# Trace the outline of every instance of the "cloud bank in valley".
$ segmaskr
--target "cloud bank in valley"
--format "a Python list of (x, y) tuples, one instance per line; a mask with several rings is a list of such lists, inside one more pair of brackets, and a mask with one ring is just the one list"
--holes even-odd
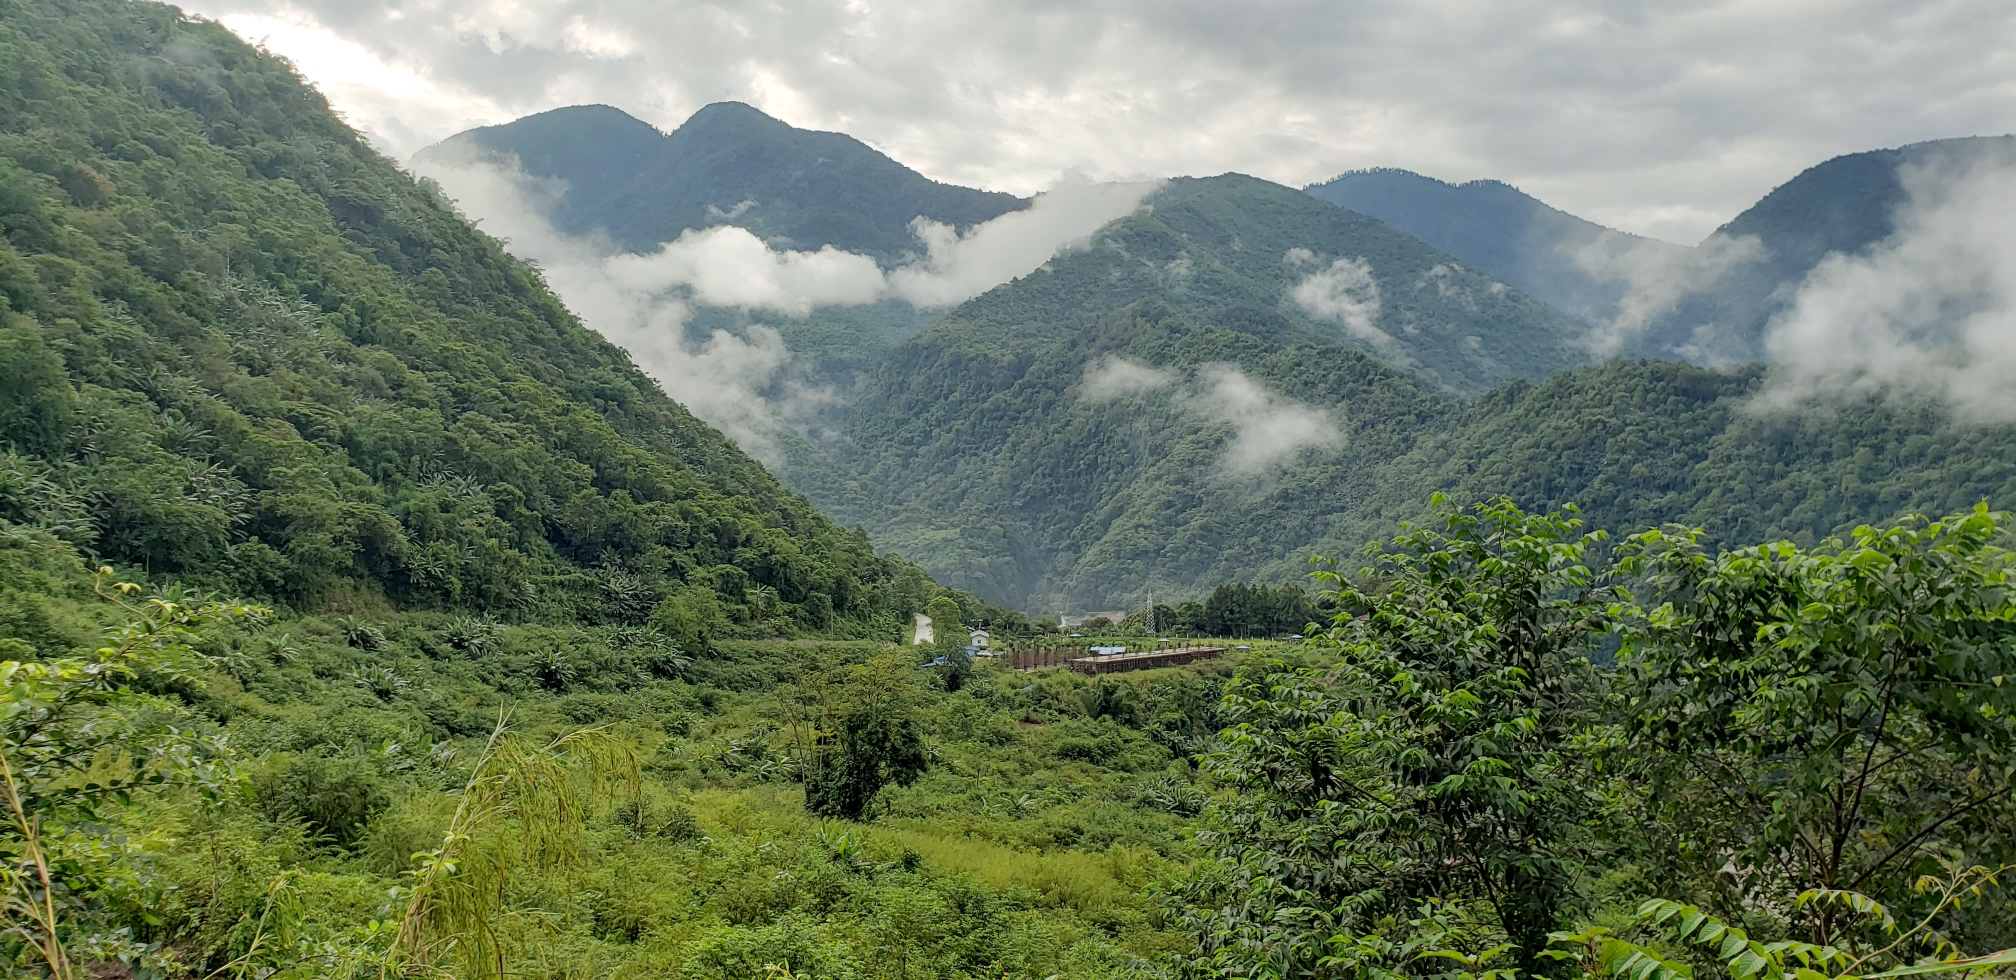
[(815, 251), (776, 250), (745, 228), (724, 224), (689, 231), (646, 254), (622, 253), (606, 240), (562, 233), (545, 216), (565, 184), (529, 177), (510, 160), (415, 161), (423, 176), (434, 179), (484, 230), (505, 240), (508, 251), (539, 266), (556, 293), (591, 327), (625, 348), (672, 396), (767, 464), (781, 462), (778, 438), (790, 422), (835, 399), (833, 392), (784, 384), (781, 373), (792, 356), (775, 330), (755, 325), (743, 335), (718, 330), (694, 344), (685, 328), (696, 304), (804, 316), (819, 307), (865, 305), (892, 298), (926, 308), (951, 306), (1041, 266), (1060, 250), (1077, 247), (1102, 225), (1137, 209), (1162, 182), (1097, 184), (1073, 177), (1035, 198), (1030, 207), (970, 228), (963, 234), (922, 218), (915, 223), (923, 257), (886, 273), (872, 258), (827, 246)]
[(605, 260), (610, 274), (631, 289), (659, 295), (679, 287), (689, 287), (692, 301), (704, 305), (767, 310), (802, 317), (816, 307), (864, 305), (879, 300), (886, 291), (882, 273), (872, 258), (827, 246), (815, 251), (776, 251), (743, 227), (729, 225), (690, 230), (647, 254), (612, 254)]
[(711, 295), (740, 297), (753, 305), (794, 302), (787, 287), (829, 287), (845, 262), (816, 252), (781, 258), (754, 252), (727, 229), (708, 236), (685, 236), (651, 256), (613, 255), (607, 244), (559, 232), (543, 215), (545, 206), (563, 188), (490, 164), (432, 168), (426, 172), (488, 233), (504, 240), (509, 252), (540, 267), (549, 285), (585, 323), (621, 347), (676, 400), (766, 463), (776, 464), (784, 410), (761, 397), (790, 358), (776, 331), (756, 326), (745, 337), (718, 330), (698, 344), (687, 343), (684, 327), (691, 312), (684, 287)]
[(1612, 318), (1595, 324), (1587, 345), (1596, 357), (1612, 357), (1641, 337), (1657, 319), (1674, 311), (1683, 298), (1711, 288), (1727, 274), (1765, 257), (1765, 251), (1757, 237), (1713, 234), (1692, 249), (1678, 248), (1662, 242), (1606, 231), (1570, 255), (1576, 265), (1598, 281), (1620, 284), (1625, 288)]
[(1944, 402), (1963, 422), (2016, 423), (2016, 221), (2016, 155), (2004, 152), (1970, 162), (1938, 161), (1905, 169), (1901, 174), (1907, 195), (1896, 215), (1894, 234), (1862, 255), (1830, 255), (1806, 278), (1791, 307), (1770, 324), (1765, 342), (1774, 367), (1759, 407), (1786, 409), (1883, 391)]
[(1233, 364), (1216, 362), (1199, 366), (1189, 384), (1180, 373), (1118, 356), (1106, 356), (1088, 364), (1080, 388), (1080, 398), (1096, 403), (1139, 399), (1167, 390), (1171, 392), (1173, 406), (1208, 423), (1230, 424), (1232, 435), (1225, 445), (1221, 466), (1226, 475), (1242, 478), (1265, 477), (1306, 450), (1341, 447), (1345, 440), (1333, 414), (1275, 393)]

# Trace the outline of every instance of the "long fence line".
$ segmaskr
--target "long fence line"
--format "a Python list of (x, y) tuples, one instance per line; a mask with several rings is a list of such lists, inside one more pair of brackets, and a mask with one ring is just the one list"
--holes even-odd
[(1148, 644), (1112, 644), (1125, 647), (1125, 652), (1095, 654), (1092, 643), (1055, 646), (1041, 649), (1005, 652), (996, 656), (1013, 669), (1027, 672), (1061, 667), (1088, 674), (1128, 671), (1178, 665), (1217, 656), (1228, 648), (1191, 641), (1155, 641)]

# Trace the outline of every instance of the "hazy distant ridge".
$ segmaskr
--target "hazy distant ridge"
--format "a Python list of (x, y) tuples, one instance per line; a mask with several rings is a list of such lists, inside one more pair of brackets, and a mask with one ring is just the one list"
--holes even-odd
[(1349, 173), (1305, 189), (1311, 195), (1390, 224), (1567, 313), (1595, 321), (1613, 318), (1626, 284), (1597, 277), (1577, 261), (1577, 255), (1606, 236), (1622, 236), (1632, 246), (1684, 254), (1686, 247), (1617, 232), (1545, 204), (1507, 184), (1490, 179), (1456, 185), (1403, 170), (1382, 168)]

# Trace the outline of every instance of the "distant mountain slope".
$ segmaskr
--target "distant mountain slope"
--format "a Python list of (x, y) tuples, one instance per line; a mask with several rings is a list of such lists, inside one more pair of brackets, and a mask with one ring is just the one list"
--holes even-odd
[[(1432, 392), (1469, 396), (1512, 377), (1543, 378), (1582, 360), (1580, 324), (1375, 220), (1252, 177), (1178, 179), (1150, 200), (1150, 208), (1105, 227), (1085, 248), (1059, 254), (1044, 268), (957, 307), (924, 334), (897, 348), (863, 386), (842, 438), (826, 449), (857, 475), (846, 480), (797, 478), (820, 503), (958, 584), (1001, 597), (1092, 606), (1142, 586), (1157, 572), (1144, 547), (1183, 567), (1182, 586), (1253, 572), (1325, 533), (1324, 515), (1371, 496), (1361, 454), (1403, 453), (1422, 418), (1454, 409)], [(1085, 378), (1089, 364), (1112, 353), (1184, 375), (1183, 387), (1209, 387), (1192, 376), (1216, 362), (1238, 363), (1268, 386), (1336, 408), (1349, 451), (1305, 471), (1223, 480), (1213, 461), (1229, 437), (1226, 421), (1189, 411), (1175, 388), (1151, 398), (1155, 421), (1144, 424), (1129, 403), (1101, 403)], [(884, 506), (837, 491), (851, 483), (885, 489)]]
[(1740, 363), (1764, 358), (1763, 338), (1770, 319), (1787, 308), (1809, 273), (1830, 253), (1859, 253), (1893, 234), (1895, 213), (1907, 198), (1901, 174), (1905, 168), (1938, 165), (1959, 165), (2000, 155), (2005, 160), (2016, 146), (2016, 136), (1940, 140), (1836, 157), (1806, 170), (1774, 190), (1714, 233), (1711, 238), (1735, 239), (1754, 238), (1761, 247), (1757, 260), (1738, 264), (1689, 293), (1651, 324), (1638, 348), (1658, 357), (1690, 352), (1696, 360)]
[(733, 445), (667, 398), (619, 349), (583, 327), (527, 268), (368, 146), (287, 66), (210, 23), (186, 20), (171, 6), (123, 0), (0, 1), (0, 438), (0, 525), (8, 534), (50, 532), (127, 571), (313, 609), (454, 608), (595, 622), (637, 623), (671, 598), (670, 627), (768, 632), (812, 629), (891, 636), (930, 585), (913, 567), (875, 554), (864, 537), (835, 527)]
[[(1539, 383), (1513, 382), (1472, 403), (1439, 397), (1360, 352), (1323, 344), (1284, 343), (1263, 323), (1195, 318), (1147, 302), (1114, 313), (1085, 348), (1002, 363), (954, 350), (915, 349), (914, 384), (952, 401), (971, 388), (995, 391), (979, 405), (936, 418), (918, 459), (891, 467), (909, 475), (903, 507), (870, 529), (945, 580), (1037, 610), (1137, 607), (1151, 588), (1161, 598), (1195, 597), (1224, 580), (1300, 580), (1313, 553), (1353, 562), (1364, 543), (1424, 514), (1428, 495), (1439, 490), (1470, 500), (1506, 493), (1530, 509), (1578, 503), (1590, 525), (1624, 534), (1674, 521), (1704, 527), (1715, 542), (1788, 538), (1809, 544), (1862, 523), (2016, 501), (2016, 428), (1956, 425), (1939, 406), (1868, 399), (1813, 414), (1758, 414), (1751, 401), (1766, 382), (1763, 368), (1719, 372), (1671, 362), (1620, 361), (1571, 369)], [(1196, 401), (1211, 395), (1211, 365), (1229, 363), (1270, 398), (1324, 412), (1340, 438), (1253, 475), (1231, 469), (1235, 444), (1251, 435), (1234, 422), (1200, 413)], [(1171, 386), (1139, 397), (1102, 397), (1086, 366), (1111, 355), (1167, 373)]]
[[(1788, 414), (1758, 412), (1752, 398), (1768, 382), (1766, 369), (1713, 370), (1669, 362), (1617, 362), (1565, 372), (1538, 385), (1517, 381), (1452, 415), (1447, 430), (1423, 437), (1416, 451), (1384, 465), (1387, 487), (1449, 488), (1467, 497), (1505, 493), (1532, 507), (1578, 502), (1591, 525), (1625, 532), (1673, 521), (1703, 527), (1717, 543), (1790, 539), (1804, 543), (1910, 513), (1943, 514), (1970, 508), (1984, 500), (2004, 509), (2016, 506), (2016, 427), (1956, 424), (1941, 406), (1880, 398), (1858, 399), (1825, 411)], [(1318, 547), (1333, 554), (1358, 541), (1345, 534)]]
[[(893, 510), (863, 516), (876, 538), (912, 557), (943, 580), (1040, 610), (1113, 608), (1152, 587), (1176, 594), (1274, 569), (1332, 530), (1328, 514), (1378, 514), (1378, 469), (1365, 461), (1409, 452), (1424, 424), (1459, 407), (1363, 352), (1298, 334), (1279, 317), (1251, 309), (1183, 310), (1152, 299), (1113, 310), (1071, 342), (1009, 353), (973, 343), (969, 325), (950, 324), (899, 350), (858, 409), (846, 445), (868, 484), (892, 488)], [(1229, 363), (1267, 399), (1292, 399), (1324, 407), (1326, 432), (1342, 442), (1343, 452), (1296, 453), (1246, 474), (1225, 468), (1227, 449), (1241, 434), (1213, 400), (1253, 393), (1215, 380)], [(1088, 371), (1109, 357), (1168, 378), (1156, 391), (1136, 391)]]
[(1622, 236), (1624, 245), (1681, 255), (1687, 248), (1617, 232), (1554, 208), (1500, 181), (1481, 180), (1455, 185), (1404, 170), (1376, 169), (1349, 173), (1305, 189), (1308, 194), (1337, 205), (1379, 219), (1567, 313), (1593, 320), (1610, 320), (1625, 290), (1624, 283), (1594, 276), (1575, 256), (1605, 236)]
[(704, 107), (668, 135), (609, 106), (578, 106), (552, 110), (506, 124), (467, 131), (421, 152), (422, 159), (453, 160), (475, 155), (515, 156), (527, 175), (567, 182), (550, 215), (558, 227), (573, 234), (605, 231), (623, 250), (645, 251), (688, 230), (726, 223), (744, 226), (780, 249), (813, 250), (825, 245), (875, 256), (887, 266), (919, 246), (910, 224), (919, 215), (962, 229), (1027, 205), (1018, 197), (934, 182), (850, 136), (794, 128), (742, 103), (724, 102)]

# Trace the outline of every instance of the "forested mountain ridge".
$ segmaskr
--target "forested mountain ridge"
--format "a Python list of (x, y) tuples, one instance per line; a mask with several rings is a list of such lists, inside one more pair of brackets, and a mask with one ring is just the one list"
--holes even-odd
[[(1352, 346), (1372, 353), (1446, 391), (1475, 395), (1511, 377), (1538, 379), (1587, 359), (1580, 343), (1584, 325), (1452, 260), (1449, 256), (1375, 220), (1316, 201), (1283, 186), (1238, 174), (1207, 178), (1178, 178), (1148, 199), (1146, 209), (1107, 225), (1083, 247), (1063, 250), (1042, 268), (953, 308), (914, 343), (919, 346), (957, 345), (1002, 360), (1085, 344), (1094, 323), (1128, 304), (1154, 299), (1184, 312), (1224, 314), (1252, 321), (1270, 337)], [(900, 368), (884, 376), (883, 388), (863, 396), (869, 415), (888, 415), (892, 380), (916, 374)]]
[(935, 182), (845, 134), (797, 129), (742, 103), (724, 102), (705, 106), (669, 135), (607, 105), (559, 108), (501, 125), (466, 131), (423, 151), (420, 159), (455, 160), (471, 153), (515, 160), (528, 176), (565, 181), (565, 190), (554, 198), (549, 214), (559, 228), (577, 236), (603, 232), (626, 251), (644, 252), (689, 230), (729, 223), (745, 227), (780, 250), (813, 251), (825, 246), (874, 256), (887, 267), (920, 247), (910, 223), (921, 216), (962, 230), (1027, 205), (1015, 196)]
[(1577, 255), (1607, 236), (1617, 240), (1613, 247), (1651, 249), (1674, 258), (1687, 252), (1685, 247), (1617, 232), (1550, 206), (1500, 181), (1478, 180), (1456, 185), (1399, 169), (1375, 169), (1350, 172), (1304, 189), (1313, 196), (1383, 221), (1565, 312), (1594, 321), (1613, 318), (1626, 284), (1594, 274)]
[[(8, 521), (50, 529), (105, 561), (289, 604), (445, 606), (637, 622), (668, 594), (689, 594), (706, 624), (771, 620), (781, 629), (895, 630), (925, 579), (829, 522), (730, 443), (668, 399), (619, 349), (580, 325), (529, 269), (365, 144), (291, 71), (212, 24), (185, 21), (169, 6), (106, 0), (7, 0), (0, 9), (0, 290), (8, 372), (0, 400), (0, 441), (11, 447), (0, 497)], [(775, 598), (751, 608), (752, 589)]]
[[(1323, 516), (1364, 495), (1365, 467), (1344, 465), (1378, 444), (1381, 453), (1403, 452), (1408, 428), (1451, 409), (1429, 391), (1477, 392), (1506, 377), (1543, 378), (1583, 359), (1580, 324), (1382, 224), (1266, 181), (1229, 176), (1174, 181), (1140, 213), (1107, 226), (1085, 248), (1061, 253), (1042, 269), (954, 308), (922, 335), (896, 349), (859, 391), (843, 440), (827, 450), (865, 485), (902, 489), (880, 513), (803, 481), (816, 500), (954, 583), (1018, 601), (1095, 606), (1155, 585), (1179, 592), (1271, 566), (1327, 527)], [(1228, 423), (1179, 396), (1212, 387), (1196, 375), (1228, 362), (1285, 397), (1318, 403), (1341, 419), (1332, 435), (1354, 448), (1299, 468), (1228, 480), (1214, 462), (1229, 436)], [(1184, 381), (1147, 399), (1102, 400), (1087, 367), (1112, 354), (1183, 375)], [(1295, 291), (1327, 280), (1350, 295), (1321, 294), (1305, 303)]]
[[(1472, 499), (1503, 493), (1535, 507), (1578, 503), (1591, 525), (1625, 533), (1674, 522), (1702, 527), (1714, 542), (1786, 539), (1810, 544), (1866, 524), (1914, 513), (1956, 512), (1980, 503), (2016, 499), (2016, 428), (1956, 422), (1941, 405), (1902, 399), (1862, 398), (1826, 411), (1789, 413), (1760, 410), (1755, 397), (1768, 385), (1769, 368), (1706, 369), (1675, 362), (1619, 360), (1563, 373), (1538, 384), (1515, 382), (1450, 415), (1442, 431), (1425, 433), (1412, 454), (1383, 464), (1387, 487), (1447, 488)], [(1363, 540), (1354, 533), (1317, 546), (1314, 550), (1339, 555)]]
[[(952, 344), (912, 344), (886, 371), (908, 373), (906, 397), (947, 406), (915, 416), (857, 414), (855, 445), (883, 448), (881, 457), (862, 453), (874, 482), (903, 487), (899, 507), (870, 523), (880, 538), (962, 588), (1070, 609), (1131, 602), (1151, 587), (1173, 596), (1201, 592), (1212, 582), (1248, 577), (1288, 557), (1329, 527), (1323, 515), (1375, 496), (1368, 482), (1377, 471), (1349, 464), (1360, 453), (1404, 453), (1421, 425), (1452, 407), (1371, 356), (1349, 347), (1275, 335), (1280, 323), (1234, 311), (1215, 317), (1186, 313), (1154, 300), (1119, 309), (1097, 324), (1084, 343), (1015, 359), (994, 359)], [(1230, 425), (1185, 398), (1214, 392), (1198, 373), (1236, 364), (1247, 380), (1330, 409), (1348, 453), (1297, 454), (1294, 464), (1247, 476), (1223, 471), (1220, 458), (1236, 434)], [(1168, 373), (1169, 381), (1153, 392), (1107, 398), (1087, 375), (1088, 360), (1115, 356)], [(877, 443), (861, 430), (885, 426)]]

